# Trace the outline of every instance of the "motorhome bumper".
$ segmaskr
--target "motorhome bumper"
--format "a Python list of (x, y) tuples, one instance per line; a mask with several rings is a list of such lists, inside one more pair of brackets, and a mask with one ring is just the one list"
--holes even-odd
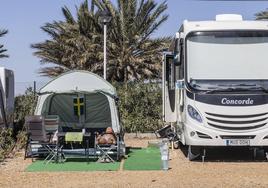
[(186, 132), (185, 137), (185, 141), (187, 145), (206, 146), (268, 146), (268, 129), (265, 129), (248, 132), (233, 133), (214, 130), (198, 125), (185, 125), (185, 130)]

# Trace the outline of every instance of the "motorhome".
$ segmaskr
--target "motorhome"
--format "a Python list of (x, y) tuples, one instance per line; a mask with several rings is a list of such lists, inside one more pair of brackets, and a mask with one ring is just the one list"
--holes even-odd
[(222, 146), (220, 147), (237, 147), (243, 146), (251, 148), (262, 148), (267, 152), (268, 142), (268, 21), (244, 21), (241, 15), (234, 15), (226, 14), (216, 16), (216, 20), (210, 21), (184, 21), (178, 32), (168, 52), (164, 53), (163, 64), (163, 120), (174, 127), (178, 136), (179, 141), (184, 145), (188, 146), (188, 156), (190, 160), (194, 160), (197, 156), (204, 155), (206, 147)]
[(14, 103), (14, 74), (12, 70), (7, 69), (3, 67), (0, 67), (0, 128), (4, 128), (2, 127), (8, 128), (12, 128), (13, 126)]

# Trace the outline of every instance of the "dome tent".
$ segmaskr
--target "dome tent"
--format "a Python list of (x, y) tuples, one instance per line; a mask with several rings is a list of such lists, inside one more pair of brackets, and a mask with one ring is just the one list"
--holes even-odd
[[(118, 113), (115, 101), (117, 94), (115, 88), (108, 82), (99, 76), (87, 71), (69, 71), (57, 77), (49, 82), (43, 87), (40, 89), (35, 115), (58, 115), (60, 119), (60, 127), (65, 127), (77, 129), (86, 128), (101, 128), (112, 127), (115, 133), (119, 133), (121, 129), (120, 128)], [(79, 108), (75, 108), (76, 104)], [(78, 110), (78, 115), (76, 111), (76, 110)]]

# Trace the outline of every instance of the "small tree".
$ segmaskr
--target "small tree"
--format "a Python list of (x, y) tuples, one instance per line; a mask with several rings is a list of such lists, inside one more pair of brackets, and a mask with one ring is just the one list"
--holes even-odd
[(22, 129), (22, 127), (24, 124), (24, 120), (25, 116), (34, 114), (35, 106), (36, 106), (37, 98), (35, 95), (32, 87), (30, 87), (26, 89), (25, 94), (17, 96), (15, 99), (15, 109), (14, 120), (17, 125), (18, 130), (19, 129)]
[(6, 156), (6, 155), (10, 153), (13, 148), (15, 143), (14, 140), (12, 133), (13, 133), (12, 129), (3, 128), (1, 129), (0, 130), (0, 161), (2, 161)]
[(117, 89), (120, 100), (119, 105), (119, 109), (121, 117), (121, 120), (124, 126), (126, 132), (141, 132), (154, 131), (162, 126), (161, 115), (161, 108), (162, 102), (161, 93), (161, 89), (158, 83), (154, 83), (150, 82), (149, 83), (139, 82), (132, 82), (134, 83), (122, 84), (117, 84)]
[(37, 97), (35, 95), (32, 87), (30, 87), (26, 89), (25, 94), (17, 96), (15, 99), (15, 107), (14, 120), (15, 124), (14, 129), (14, 134), (16, 137), (16, 146), (15, 150), (19, 150), (19, 149), (23, 148), (26, 143), (26, 139), (27, 139), (26, 133), (24, 127), (25, 120), (25, 116), (29, 115), (33, 115), (36, 105), (37, 101)]

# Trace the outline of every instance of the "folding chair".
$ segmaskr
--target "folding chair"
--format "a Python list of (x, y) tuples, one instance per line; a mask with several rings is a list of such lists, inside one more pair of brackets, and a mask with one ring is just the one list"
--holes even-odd
[(97, 140), (98, 139), (95, 139), (96, 147), (96, 149), (98, 153), (98, 162), (110, 162), (114, 163), (116, 161), (111, 157), (115, 155), (117, 156), (116, 159), (119, 160), (119, 151), (120, 153), (119, 144), (119, 136), (116, 136), (117, 141), (116, 142), (115, 144), (99, 144)]
[(32, 158), (38, 156), (38, 157), (42, 156), (46, 156), (44, 162), (48, 163), (53, 159), (54, 159), (57, 154), (57, 149), (56, 144), (51, 144), (47, 136), (45, 129), (43, 116), (38, 115), (36, 116), (27, 116), (25, 119), (25, 124), (27, 132), (27, 141), (25, 151), (25, 158), (30, 157)]
[(48, 136), (49, 134), (49, 139), (50, 143), (52, 140), (50, 139), (54, 137), (52, 136), (58, 131), (59, 123), (59, 116), (57, 115), (49, 115), (45, 116), (44, 122), (45, 126), (45, 130), (47, 134)]

